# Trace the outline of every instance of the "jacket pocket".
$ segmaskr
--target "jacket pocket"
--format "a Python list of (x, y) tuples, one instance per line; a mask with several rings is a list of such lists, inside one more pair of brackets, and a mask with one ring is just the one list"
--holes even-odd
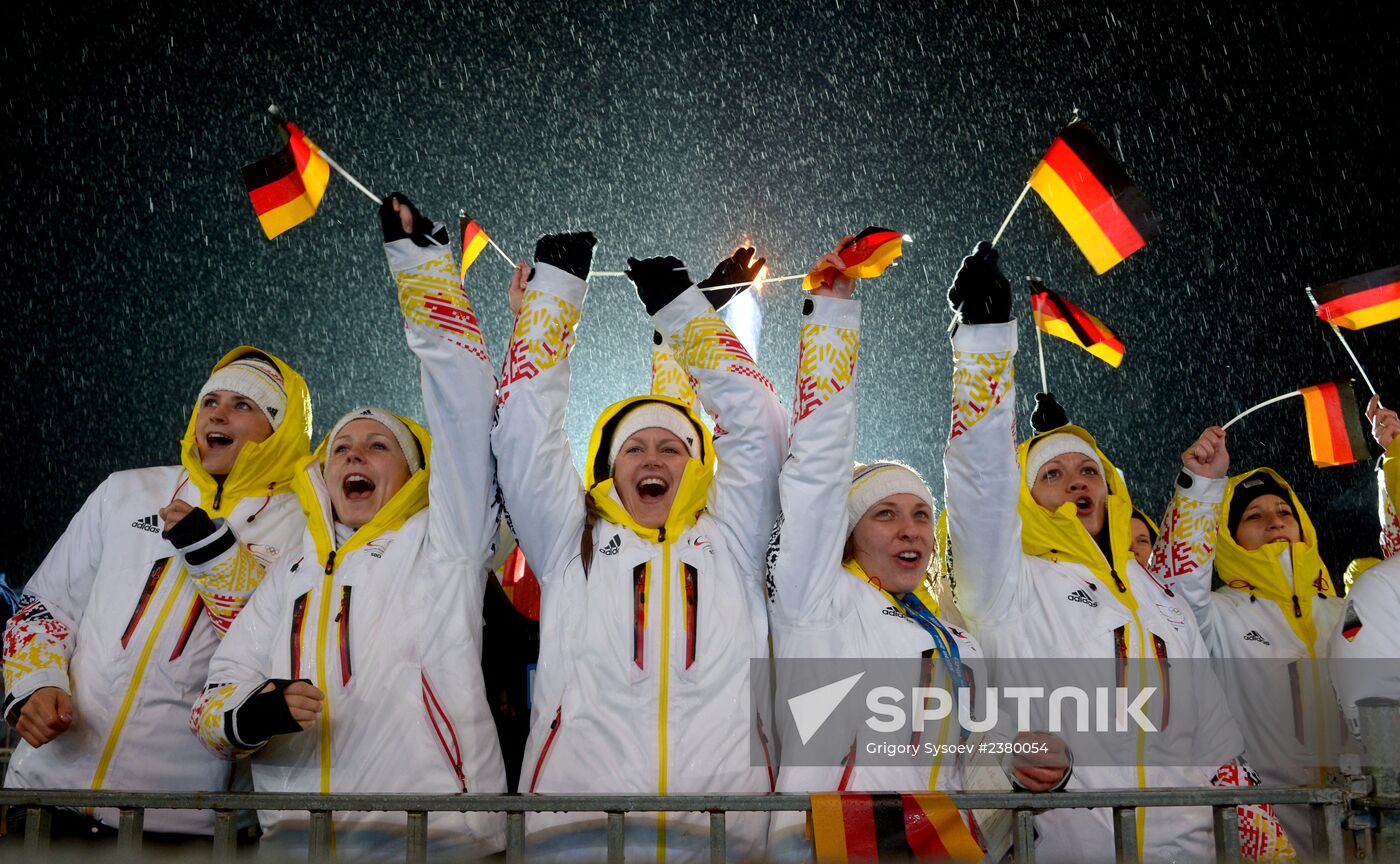
[(168, 557), (156, 560), (150, 570), (139, 597), (136, 606), (122, 635), (120, 643), (123, 649), (127, 648), (131, 638), (148, 608), (153, 595), (172, 558)]
[(556, 714), (550, 726), (550, 730), (535, 765), (530, 781), (529, 792), (534, 793), (542, 771), (548, 757), (551, 748), (562, 724), (562, 705), (556, 709)]
[(337, 627), (337, 641), (342, 687), (348, 687), (352, 676), (352, 668), (350, 630), (351, 619), (350, 615), (351, 585), (343, 586), (341, 602), (335, 620)]
[(422, 695), (427, 718), (439, 745), (440, 750), (455, 776), (459, 791), (465, 793), (467, 789), (467, 780), (465, 776), (459, 738), (452, 720), (441, 704), (424, 670), (420, 672)]
[(307, 591), (301, 595), (294, 601), (289, 636), (289, 677), (293, 680), (301, 678), (301, 657), (303, 636), (306, 614), (306, 609), (311, 592)]

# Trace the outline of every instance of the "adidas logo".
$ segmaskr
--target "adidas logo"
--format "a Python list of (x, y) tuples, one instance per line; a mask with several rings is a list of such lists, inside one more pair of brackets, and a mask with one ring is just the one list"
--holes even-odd
[(1085, 604), (1091, 607), (1096, 607), (1100, 604), (1083, 589), (1079, 589), (1067, 596), (1068, 600)]
[(610, 541), (599, 550), (604, 555), (616, 555), (620, 550), (620, 535), (614, 534)]
[(1246, 641), (1252, 641), (1261, 643), (1267, 646), (1272, 644), (1266, 639), (1256, 630), (1252, 630), (1242, 638)]
[(884, 615), (900, 618), (906, 618), (905, 614), (900, 610), (892, 605), (881, 610)]
[(131, 523), (131, 527), (138, 528), (153, 533), (160, 533), (161, 529), (158, 522), (157, 516), (154, 514), (136, 520)]

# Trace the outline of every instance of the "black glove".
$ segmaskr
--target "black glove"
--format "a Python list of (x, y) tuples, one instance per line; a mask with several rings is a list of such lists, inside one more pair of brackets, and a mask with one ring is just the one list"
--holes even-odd
[(985, 324), (1004, 323), (1011, 320), (1011, 294), (1010, 283), (997, 264), (998, 254), (989, 242), (981, 241), (970, 256), (963, 260), (947, 296), (950, 307), (959, 315), (962, 322), (969, 324)]
[(1036, 406), (1031, 415), (1031, 425), (1034, 432), (1038, 434), (1069, 425), (1069, 420), (1065, 411), (1057, 402), (1051, 393), (1037, 393), (1035, 397), (1036, 401)]
[[(598, 241), (590, 231), (555, 234), (542, 236), (536, 242), (534, 257), (537, 264), (548, 264), (571, 274), (580, 279), (587, 279), (590, 271), (594, 248)], [(530, 278), (534, 276), (533, 269)]]
[[(740, 247), (729, 257), (720, 262), (709, 277), (698, 284), (716, 312), (721, 309), (740, 292), (747, 289), (758, 275), (766, 262), (765, 257), (753, 261), (754, 248), (750, 247)], [(709, 286), (726, 286), (732, 286), (712, 290)]]
[[(299, 732), (303, 729), (292, 716), (282, 692), (294, 681), (286, 679), (269, 679), (263, 686), (270, 682), (273, 686), (272, 690), (249, 697), (235, 712), (236, 726), (238, 733), (235, 743), (244, 748), (257, 747), (269, 740), (273, 735)], [(227, 724), (230, 732), (235, 724)], [(309, 679), (296, 679), (310, 683)]]
[[(384, 241), (388, 243), (407, 238), (412, 240), (417, 246), (424, 247), (447, 245), (448, 239), (445, 226), (440, 226), (435, 234), (433, 222), (425, 218), (402, 193), (394, 192), (384, 199), (379, 212)], [(395, 200), (412, 213), (413, 223), (412, 233), (405, 233), (402, 226), (401, 215), (392, 207)]]
[(160, 533), (163, 538), (179, 549), (187, 548), (207, 538), (216, 531), (216, 525), (206, 511), (201, 508), (194, 508), (172, 527), (167, 528)]
[(685, 291), (692, 283), (684, 263), (674, 256), (640, 259), (627, 258), (628, 270), (624, 273), (634, 283), (638, 295), (645, 307), (648, 315), (654, 315)]

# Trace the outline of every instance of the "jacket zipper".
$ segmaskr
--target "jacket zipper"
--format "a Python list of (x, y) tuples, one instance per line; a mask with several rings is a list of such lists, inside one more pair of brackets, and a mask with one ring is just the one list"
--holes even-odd
[(150, 571), (130, 620), (122, 635), (120, 642), (123, 649), (127, 648), (131, 637), (137, 628), (172, 558), (168, 557), (156, 561)]
[[(420, 673), (424, 705), (430, 722), (440, 745), (455, 775), (460, 792), (464, 793), (468, 790), (459, 741), (453, 722), (441, 705), (424, 671)], [(448, 735), (444, 736), (439, 724), (439, 717), (446, 728)]]
[(196, 594), (186, 618), (176, 645), (169, 657), (167, 662), (173, 662), (181, 656), (200, 618), (204, 607), (202, 597)]
[(317, 629), (316, 687), (325, 695), (319, 720), (320, 730), (320, 790), (322, 794), (330, 794), (331, 748), (330, 744), (331, 726), (330, 690), (327, 683), (326, 654), (328, 621), (330, 617), (331, 595), (336, 555), (336, 550), (330, 550), (324, 570)]
[(289, 663), (290, 677), (294, 680), (301, 677), (301, 665), (302, 633), (305, 621), (305, 614), (306, 606), (310, 596), (310, 590), (297, 598), (294, 602), (290, 634), (290, 659)]
[(221, 508), (222, 497), (224, 486), (223, 481), (216, 481), (216, 492), (212, 502), (212, 509), (216, 511)]
[(336, 616), (335, 620), (338, 626), (338, 641), (341, 672), (342, 686), (348, 686), (352, 675), (350, 633), (350, 612), (351, 586), (347, 585), (342, 587), (342, 598), (339, 611)]
[[(661, 582), (662, 592), (661, 603), (662, 617), (659, 630), (660, 638), (658, 728), (658, 794), (667, 795), (668, 765), (668, 713), (670, 669), (671, 611), (671, 585), (672, 579), (671, 544), (664, 543), (665, 531), (664, 526), (659, 533), (659, 538), (663, 541)], [(657, 861), (664, 863), (666, 859), (666, 828), (665, 813), (657, 813)]]
[(685, 627), (687, 641), (686, 650), (685, 668), (689, 670), (695, 662), (698, 642), (698, 571), (693, 565), (683, 563), (684, 580), (683, 591)]
[(634, 625), (633, 644), (633, 660), (638, 669), (644, 669), (647, 595), (649, 579), (650, 562), (644, 562), (635, 566), (633, 570)]
[(534, 793), (549, 751), (555, 739), (562, 720), (562, 705), (557, 708), (555, 717), (550, 726), (550, 731), (542, 748), (532, 775), (529, 792)]

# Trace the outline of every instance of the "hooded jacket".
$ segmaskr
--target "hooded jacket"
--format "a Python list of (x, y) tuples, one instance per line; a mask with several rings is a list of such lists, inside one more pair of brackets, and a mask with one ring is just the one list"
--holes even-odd
[[(539, 793), (759, 793), (771, 790), (769, 770), (750, 762), (750, 733), (758, 727), (760, 707), (750, 701), (750, 659), (766, 657), (768, 633), (761, 586), (765, 545), (775, 516), (784, 434), (783, 413), (771, 386), (698, 289), (690, 288), (654, 316), (654, 324), (697, 385), (701, 400), (720, 431), (711, 439), (700, 420), (679, 401), (649, 395), (615, 405), (600, 417), (590, 440), (584, 485), (574, 467), (563, 428), (570, 381), (569, 355), (586, 291), (586, 282), (547, 264), (537, 264), (516, 323), (503, 378), (498, 423), (492, 437), (504, 501), (516, 536), (541, 585), (541, 648), (533, 695), (534, 717), (521, 774), (521, 791)], [(660, 530), (642, 527), (627, 514), (606, 471), (612, 429), (629, 408), (650, 399), (684, 410), (699, 432), (700, 457), (685, 467), (667, 522)], [(708, 819), (701, 814), (636, 814), (627, 816), (627, 856), (670, 861), (703, 859), (708, 850)], [(606, 854), (606, 824), (602, 814), (528, 814), (527, 829), (531, 860), (598, 860)], [(730, 855), (739, 859), (760, 856), (767, 816), (751, 812), (727, 817)], [(589, 526), (585, 494), (598, 516)], [(583, 566), (583, 547), (591, 547), (591, 564)]]
[[(22, 605), (4, 634), (4, 674), (9, 695), (4, 710), (9, 719), (35, 690), (53, 685), (71, 694), (74, 725), (38, 749), (20, 742), (10, 763), (5, 785), (11, 788), (118, 789), (132, 791), (223, 791), (229, 787), (232, 767), (205, 752), (185, 731), (189, 703), (197, 696), (220, 638), (273, 564), (300, 534), (305, 520), (290, 488), (296, 462), (307, 454), (311, 423), (310, 399), (304, 379), (275, 356), (287, 393), (286, 415), (267, 440), (244, 445), (222, 484), (200, 464), (195, 432), (196, 404), (181, 443), (181, 466), (146, 468), (113, 473), (93, 492), (28, 583)], [(162, 538), (158, 511), (179, 498), (215, 518), (216, 533), (181, 551)], [(143, 823), (147, 831), (212, 834), (212, 812), (151, 810)], [(229, 352), (213, 367), (215, 371), (258, 349), (244, 345)], [(117, 824), (116, 810), (96, 810), (94, 816), (109, 825)]]
[[(205, 745), (226, 759), (252, 752), (254, 785), (258, 792), (497, 793), (505, 790), (505, 773), (481, 675), (480, 644), (484, 582), (498, 520), (489, 439), (496, 383), (470, 303), (456, 276), (450, 252), (402, 240), (385, 244), (410, 346), (419, 359), (425, 413), (440, 442), (436, 450), (426, 429), (401, 416), (422, 449), (424, 463), (368, 523), (353, 531), (335, 522), (323, 471), (328, 439), (302, 464), (294, 487), (308, 520), (299, 546), (285, 556), (230, 632), (209, 666), (208, 683), (190, 715), (190, 727)], [(327, 696), (312, 728), (261, 742), (240, 739), (236, 710), (270, 679), (308, 679)], [(343, 859), (402, 860), (407, 823), (402, 813), (344, 813), (334, 818), (336, 852)], [(427, 819), (431, 854), (483, 856), (503, 847), (504, 817), (500, 814), (439, 812)], [(264, 843), (304, 847), (307, 813), (263, 811)]]
[[(1290, 485), (1272, 469), (1260, 468), (1227, 479), (1206, 478), (1185, 470), (1180, 477), (1154, 555), (1154, 574), (1189, 603), (1217, 669), (1245, 739), (1251, 765), (1265, 784), (1308, 785), (1325, 781), (1324, 770), (1334, 764), (1345, 737), (1326, 667), (1326, 644), (1345, 607), (1320, 556), (1315, 528)], [(1300, 529), (1300, 543), (1270, 543), (1248, 551), (1236, 542), (1227, 525), (1231, 503), (1241, 483), (1263, 473), (1287, 491)], [(1276, 808), (1289, 834), (1304, 855), (1311, 855), (1311, 827), (1306, 806)], [(1212, 592), (1212, 566), (1224, 585)]]
[(1394, 557), (1400, 550), (1400, 503), (1396, 503), (1400, 498), (1400, 436), (1396, 436), (1380, 460), (1376, 469), (1378, 484), (1378, 507), (1381, 524), (1380, 543), (1383, 558)]
[(1400, 638), (1400, 628), (1395, 625), (1400, 619), (1400, 557), (1390, 557), (1371, 567), (1358, 578), (1346, 596), (1343, 614), (1328, 637), (1327, 654), (1331, 680), (1340, 706), (1352, 734), (1359, 737), (1360, 731), (1357, 703), (1360, 699), (1377, 698), (1400, 701)]
[[(906, 612), (905, 604), (870, 579), (855, 562), (843, 567), (843, 548), (853, 526), (848, 524), (847, 506), (855, 448), (856, 374), (861, 307), (859, 301), (812, 295), (802, 319), (794, 414), (788, 454), (780, 478), (781, 515), (773, 536), (767, 575), (770, 617), (778, 666), (777, 725), (785, 754), (777, 779), (778, 792), (863, 791), (962, 791), (962, 760), (942, 752), (943, 745), (960, 743), (956, 714), (930, 725), (918, 738), (919, 755), (897, 760), (880, 756), (875, 746), (890, 739), (855, 724), (830, 762), (803, 751), (788, 698), (830, 683), (851, 671), (829, 672), (830, 664), (813, 664), (813, 660), (870, 660), (876, 676), (891, 671), (886, 659), (930, 659), (935, 664), (929, 681), (921, 681), (917, 664), (907, 664), (913, 674), (902, 689), (923, 685), (957, 693), (944, 656), (961, 665), (960, 673), (984, 682), (979, 643), (966, 631), (942, 622), (943, 645)], [(775, 813), (769, 836), (769, 857), (774, 860), (811, 858), (806, 813)], [(916, 590), (920, 604), (937, 614), (938, 605), (923, 585)], [(821, 670), (825, 676), (810, 680), (805, 673)], [(940, 749), (925, 756), (924, 743)]]
[[(1045, 686), (1050, 671), (1084, 687), (1112, 686), (1113, 669), (1121, 670), (1120, 686), (1156, 686), (1162, 698), (1148, 708), (1161, 730), (1150, 738), (1138, 727), (1121, 737), (1064, 734), (1077, 758), (1069, 790), (1209, 785), (1217, 768), (1242, 753), (1243, 743), (1216, 678), (1204, 670), (1172, 661), (1206, 658), (1207, 653), (1187, 604), (1155, 582), (1133, 559), (1130, 548), (1132, 502), (1116, 470), (1084, 430), (1071, 426), (1053, 430), (1082, 437), (1100, 458), (1107, 484), (1106, 523), (1112, 554), (1107, 559), (1067, 503), (1052, 513), (1035, 503), (1025, 479), (1025, 457), (1035, 438), (1014, 447), (1014, 385), (1015, 321), (1003, 324), (961, 325), (954, 336), (953, 413), (945, 460), (945, 489), (952, 560), (956, 566), (959, 607), (992, 660), (992, 676), (997, 686)], [(1087, 862), (1113, 859), (1113, 838), (1108, 810), (1059, 810), (1036, 815), (1037, 860)], [(1139, 856), (1148, 861), (1203, 860), (1213, 852), (1210, 811), (1169, 808), (1138, 811)], [(1039, 708), (1030, 715), (1034, 728), (1052, 728)], [(1098, 759), (1087, 759), (1087, 753), (1102, 750)]]

